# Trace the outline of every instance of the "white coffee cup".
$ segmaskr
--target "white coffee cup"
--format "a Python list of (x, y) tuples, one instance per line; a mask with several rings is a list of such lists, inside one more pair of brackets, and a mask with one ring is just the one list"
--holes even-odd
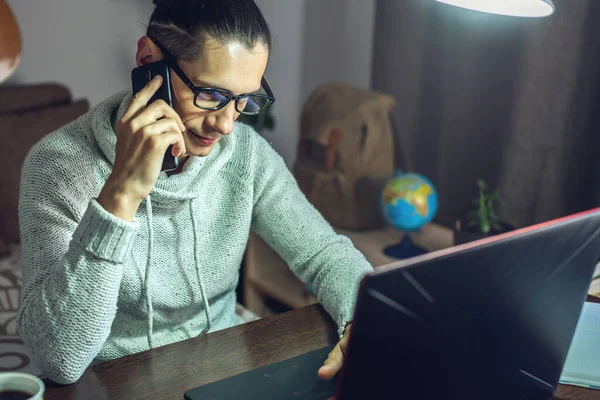
[(45, 388), (43, 381), (37, 377), (33, 375), (25, 373), (9, 372), (0, 373), (0, 394), (5, 391), (13, 391), (22, 392), (31, 396), (27, 400), (43, 400), (43, 396)]

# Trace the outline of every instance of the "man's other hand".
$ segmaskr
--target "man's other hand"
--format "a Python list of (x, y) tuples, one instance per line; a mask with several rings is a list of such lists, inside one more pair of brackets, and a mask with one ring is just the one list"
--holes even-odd
[(333, 349), (329, 354), (327, 359), (325, 361), (323, 366), (319, 369), (318, 374), (321, 379), (328, 380), (334, 378), (341, 369), (342, 368), (349, 339), (351, 324), (348, 324), (345, 329), (344, 336)]

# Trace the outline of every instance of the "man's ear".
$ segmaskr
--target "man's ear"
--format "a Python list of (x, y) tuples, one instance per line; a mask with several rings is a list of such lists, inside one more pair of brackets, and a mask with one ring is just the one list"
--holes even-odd
[(162, 54), (159, 49), (149, 37), (143, 36), (138, 40), (137, 45), (136, 59), (136, 63), (137, 67), (161, 60), (163, 58)]

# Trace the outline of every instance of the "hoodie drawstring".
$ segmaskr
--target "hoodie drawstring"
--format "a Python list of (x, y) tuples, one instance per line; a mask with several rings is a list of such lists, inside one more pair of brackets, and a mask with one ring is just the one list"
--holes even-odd
[(200, 269), (199, 258), (199, 248), (198, 244), (197, 231), (196, 218), (194, 217), (193, 206), (193, 200), (189, 201), (190, 214), (192, 221), (192, 225), (194, 237), (194, 257), (197, 277), (199, 284), (204, 305), (204, 309), (206, 317), (206, 327), (201, 334), (209, 332), (211, 327), (210, 308)]
[(153, 349), (153, 342), (152, 338), (153, 330), (153, 310), (151, 296), (149, 289), (149, 281), (152, 262), (153, 242), (152, 204), (150, 195), (148, 195), (146, 199), (147, 218), (148, 228), (148, 250), (144, 284), (144, 289), (146, 297), (147, 313), (148, 318), (147, 325), (147, 337), (149, 348)]
[[(143, 288), (145, 293), (147, 313), (147, 337), (149, 348), (153, 348), (153, 309), (151, 295), (149, 289), (150, 272), (152, 264), (153, 242), (153, 217), (151, 199), (150, 194), (146, 198), (146, 203), (148, 231), (148, 248), (147, 261)], [(205, 288), (200, 270), (199, 259), (199, 248), (198, 244), (196, 219), (193, 210), (193, 201), (189, 200), (189, 206), (194, 239), (194, 257), (196, 273), (203, 302), (206, 319), (206, 325), (204, 329), (200, 334), (208, 333), (211, 327), (210, 308)]]

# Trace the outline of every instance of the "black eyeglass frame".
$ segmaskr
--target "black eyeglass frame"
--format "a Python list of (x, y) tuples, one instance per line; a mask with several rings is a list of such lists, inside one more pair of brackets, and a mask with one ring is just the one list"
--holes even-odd
[[(163, 52), (164, 60), (168, 67), (172, 69), (184, 83), (194, 94), (194, 105), (202, 110), (215, 111), (225, 107), (233, 98), (235, 101), (235, 108), (238, 113), (248, 115), (257, 115), (261, 113), (275, 102), (275, 97), (267, 81), (263, 76), (261, 80), (261, 85), (267, 94), (266, 95), (253, 93), (247, 93), (238, 95), (234, 95), (231, 91), (221, 88), (201, 87), (195, 86), (192, 81), (188, 78), (178, 65), (174, 57), (154, 38), (150, 38), (157, 46)], [(218, 92), (228, 99), (216, 107), (207, 107), (198, 105), (197, 99), (200, 94), (209, 91)], [(245, 97), (250, 96), (264, 98), (267, 102), (263, 107), (256, 112), (252, 112), (244, 111), (239, 109), (239, 101)]]

